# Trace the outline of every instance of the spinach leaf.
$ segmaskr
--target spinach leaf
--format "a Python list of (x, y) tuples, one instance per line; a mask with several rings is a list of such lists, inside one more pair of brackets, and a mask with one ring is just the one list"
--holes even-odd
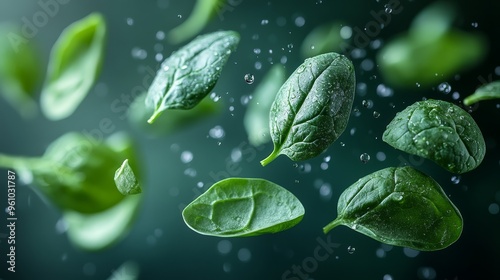
[(63, 119), (71, 115), (88, 93), (95, 82), (100, 72), (104, 54), (106, 31), (106, 25), (103, 16), (97, 13), (93, 13), (88, 16), (76, 22), (65, 28), (52, 49), (49, 62), (45, 84), (41, 94), (41, 108), (46, 117), (52, 120), (58, 120)]
[(266, 143), (271, 140), (269, 129), (269, 112), (276, 95), (283, 83), (285, 82), (286, 76), (283, 66), (277, 65), (271, 68), (252, 94), (252, 98), (248, 105), (244, 118), (244, 126), (247, 132), (250, 144), (254, 146), (258, 146)]
[(196, 106), (189, 110), (174, 109), (168, 110), (163, 113), (163, 117), (157, 119), (154, 123), (150, 124), (147, 123), (148, 118), (153, 114), (154, 110), (151, 108), (145, 106), (145, 101), (147, 93), (145, 93), (138, 96), (131, 104), (127, 112), (127, 116), (130, 123), (136, 128), (149, 134), (154, 136), (167, 135), (181, 130), (221, 113), (223, 106), (223, 102), (220, 100), (216, 102), (207, 97), (203, 98)]
[(182, 212), (185, 223), (193, 230), (201, 234), (223, 237), (233, 237), (252, 236), (283, 231), (294, 226), (302, 220), (305, 211), (301, 203), (292, 193), (278, 185), (263, 179), (251, 178), (230, 178), (214, 183), (207, 191), (192, 202)]
[(339, 225), (344, 225), (381, 242), (392, 245), (408, 247), (418, 250), (427, 251), (439, 250), (447, 247), (460, 238), (463, 226), (463, 220), (459, 211), (448, 198), (438, 183), (428, 176), (412, 168), (408, 167), (392, 167), (380, 170), (362, 178), (345, 190), (341, 195), (338, 202), (338, 217), (322, 229), (326, 233)]
[(200, 32), (223, 6), (225, 1), (223, 0), (197, 0), (196, 4), (193, 10), (187, 19), (183, 23), (178, 26), (174, 28), (169, 32), (168, 37), (169, 41), (175, 44), (180, 43), (194, 36)]
[(270, 127), (271, 135), (274, 145), (274, 151), (260, 163), (264, 166), (274, 160), (279, 154), (284, 154), (294, 161), (306, 160), (316, 156), (321, 153), (342, 134), (347, 124), (353, 103), (355, 88), (355, 81), (354, 68), (351, 61), (344, 56), (336, 53), (327, 53), (307, 59), (292, 74), (280, 89), (272, 105), (270, 113)]
[(223, 67), (231, 54), (236, 48), (239, 42), (239, 34), (233, 31), (220, 31), (199, 36), (166, 59), (165, 59), (160, 68), (148, 91), (145, 103), (149, 107), (154, 109), (154, 113), (147, 122), (152, 124), (159, 116), (164, 111), (168, 109), (191, 109), (203, 99), (214, 87), (219, 77)]
[(458, 173), (464, 173), (475, 169), (482, 161), (486, 152), (485, 142), (481, 132), (475, 121), (466, 111), (451, 103), (438, 100), (428, 100), (415, 103), (397, 114), (387, 127), (383, 134), (383, 141), (396, 148), (405, 152), (429, 159), (451, 172)]
[(139, 270), (140, 272), (139, 266), (136, 262), (132, 261), (128, 261), (123, 263), (120, 267), (113, 271), (112, 275), (108, 278), (106, 279), (109, 280), (137, 280), (139, 276)]
[(39, 55), (32, 40), (30, 42), (19, 35), (20, 28), (7, 24), (0, 24), (0, 38), (5, 38), (9, 40), (0, 39), (0, 91), (5, 99), (24, 117), (33, 117), (37, 111), (37, 106), (33, 96), (41, 78), (41, 68)]
[(68, 226), (67, 235), (72, 244), (83, 250), (92, 251), (102, 250), (111, 246), (122, 239), (129, 231), (137, 215), (138, 209), (142, 200), (142, 196), (127, 196), (121, 202), (106, 210), (89, 214), (67, 210), (63, 212), (63, 218)]
[[(133, 169), (137, 170), (135, 155), (132, 150), (132, 146), (129, 139), (118, 135), (103, 143), (79, 133), (69, 133), (60, 137), (49, 146), (42, 157), (29, 158), (0, 155), (0, 166), (16, 169), (27, 178), (33, 178), (32, 185), (62, 210), (69, 210), (89, 214), (103, 211), (119, 203), (125, 198), (117, 189), (113, 179), (117, 167), (121, 165), (124, 158), (128, 158)], [(124, 139), (119, 141), (114, 139)]]
[(341, 35), (341, 29), (346, 25), (338, 21), (334, 21), (323, 24), (315, 28), (306, 36), (301, 45), (301, 53), (302, 57), (306, 58), (316, 56), (324, 53), (333, 52), (338, 52), (342, 51), (343, 44), (347, 44), (348, 40), (344, 39)]
[(377, 63), (385, 80), (393, 86), (406, 87), (427, 87), (446, 80), (459, 72), (474, 66), (482, 60), (487, 52), (488, 46), (486, 38), (479, 33), (463, 32), (451, 26), (456, 14), (456, 9), (453, 3), (437, 1), (425, 9), (414, 19), (409, 30), (390, 41), (377, 53)]
[(469, 106), (483, 100), (496, 99), (500, 98), (500, 81), (495, 81), (488, 84), (482, 86), (475, 90), (474, 94), (473, 94), (464, 99), (463, 103), (465, 104), (463, 105)]
[(117, 170), (116, 170), (114, 178), (115, 183), (119, 191), (124, 195), (138, 194), (142, 192), (140, 184), (133, 170), (129, 164), (128, 160), (127, 158)]

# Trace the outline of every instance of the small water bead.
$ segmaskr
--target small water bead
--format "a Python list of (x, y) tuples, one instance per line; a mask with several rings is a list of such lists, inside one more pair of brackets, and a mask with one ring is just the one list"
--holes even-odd
[(236, 147), (231, 152), (231, 160), (236, 163), (241, 161), (242, 159), (242, 152), (240, 148)]
[(361, 63), (361, 68), (365, 71), (369, 71), (373, 70), (374, 66), (374, 62), (370, 59), (364, 59)]
[(379, 118), (380, 117), (380, 113), (376, 111), (373, 112), (373, 117), (375, 118)]
[(165, 32), (160, 30), (161, 31), (157, 31), (156, 35), (156, 39), (161, 41), (162, 40), (166, 39), (165, 38)]
[(450, 93), (452, 88), (451, 87), (447, 82), (444, 82), (438, 85), (438, 89), (439, 91), (444, 93), (446, 94)]
[(163, 60), (163, 54), (159, 53), (158, 52), (155, 56), (155, 61), (160, 62)]
[(262, 67), (262, 63), (258, 61), (256, 62), (255, 62), (254, 66), (256, 70), (260, 70)]
[(350, 133), (351, 137), (352, 136), (356, 133), (356, 128), (351, 128)]
[(493, 215), (495, 215), (499, 213), (500, 211), (500, 206), (496, 203), (491, 203), (488, 208), (489, 213)]
[(457, 175), (456, 176), (452, 176), (451, 178), (451, 182), (456, 185), (460, 183), (461, 177), (462, 176)]
[(223, 128), (219, 125), (216, 126), (209, 130), (209, 136), (214, 139), (220, 139), (224, 137), (225, 136), (225, 132)]
[(378, 248), (375, 253), (378, 258), (382, 258), (386, 257), (386, 253), (382, 248)]
[(238, 252), (238, 259), (242, 262), (248, 262), (250, 261), (252, 256), (250, 250), (246, 248), (241, 248)]
[(247, 84), (253, 84), (254, 80), (254, 75), (249, 73), (247, 73), (246, 75), (245, 73), (244, 79)]
[(360, 161), (365, 164), (369, 162), (370, 160), (370, 155), (368, 153), (364, 153), (360, 155)]
[(286, 57), (285, 55), (280, 58), (280, 63), (282, 64), (286, 64), (288, 60), (287, 55)]
[(340, 142), (340, 146), (343, 147), (345, 147), (345, 143), (344, 142)]
[(132, 18), (127, 18), (126, 21), (127, 25), (132, 26), (134, 23), (134, 19)]
[(267, 19), (262, 19), (261, 21), (261, 25), (267, 25), (269, 22), (269, 20)]
[(391, 6), (392, 5), (386, 4), (384, 6), (385, 9), (384, 10), (387, 14), (391, 14), (393, 10)]
[(330, 199), (332, 195), (332, 188), (330, 184), (325, 183), (325, 184), (322, 185), (319, 190), (319, 195), (320, 193), (321, 198), (326, 199)]
[(452, 94), (452, 98), (455, 100), (457, 100), (461, 97), (460, 96), (459, 92), (455, 92)]
[(393, 278), (390, 274), (386, 274), (383, 276), (383, 280), (393, 280)]
[(403, 252), (406, 256), (410, 258), (414, 258), (418, 256), (420, 252), (420, 251), (415, 250), (410, 248), (405, 248), (407, 247), (403, 248)]
[(478, 26), (478, 22), (472, 22), (471, 25), (472, 27), (477, 28)]
[(227, 240), (222, 240), (218, 242), (217, 247), (218, 252), (223, 255), (230, 253), (232, 249), (232, 245), (231, 241)]
[(135, 59), (143, 60), (143, 59), (147, 58), (147, 51), (143, 49), (136, 47), (134, 47), (131, 52), (132, 57)]
[(180, 19), (183, 17), (181, 16), (183, 15), (179, 14), (176, 16)]
[(197, 176), (197, 172), (196, 169), (192, 168), (188, 168), (184, 171), (184, 175), (188, 176), (189, 177), (193, 177), (193, 178)]
[(389, 87), (383, 84), (379, 84), (377, 87), (376, 92), (377, 90), (377, 95), (381, 97), (390, 97), (394, 95), (394, 91)]
[(299, 172), (302, 173), (310, 173), (312, 169), (312, 168), (311, 164), (307, 163), (303, 164), (302, 163), (299, 167)]
[(324, 162), (320, 164), (320, 168), (323, 170), (327, 170), (329, 166), (330, 165), (326, 162)]
[(69, 226), (67, 222), (63, 219), (61, 217), (56, 223), (55, 227), (56, 231), (58, 234), (62, 234), (66, 232), (68, 230)]
[(346, 40), (351, 38), (353, 33), (353, 31), (351, 27), (349, 26), (343, 26), (340, 31), (340, 36), (344, 39)]
[(261, 49), (259, 48), (255, 48), (254, 47), (253, 52), (258, 55), (259, 54), (261, 53)]
[(436, 273), (435, 269), (431, 267), (421, 267), (417, 270), (417, 274), (420, 280), (421, 279), (428, 279), (430, 280), (435, 279), (437, 274)]
[(188, 150), (184, 151), (183, 151), (180, 156), (181, 162), (185, 163), (186, 164), (192, 161), (194, 156), (193, 157), (193, 153), (190, 151), (186, 151)]
[(377, 160), (381, 161), (381, 162), (386, 160), (386, 156), (384, 152), (378, 151), (380, 152), (377, 152), (376, 156)]
[(352, 246), (348, 246), (347, 250), (349, 254), (351, 254), (355, 253), (356, 249), (356, 248)]
[(305, 19), (303, 17), (299, 16), (297, 18), (296, 17), (294, 22), (297, 27), (301, 27), (305, 25)]
[(331, 156), (328, 156), (324, 157), (324, 162), (330, 162), (331, 158)]

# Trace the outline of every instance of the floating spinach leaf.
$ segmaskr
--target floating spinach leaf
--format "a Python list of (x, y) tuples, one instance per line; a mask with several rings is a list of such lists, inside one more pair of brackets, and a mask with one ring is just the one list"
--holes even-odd
[[(103, 211), (119, 203), (125, 198), (117, 189), (113, 179), (117, 168), (125, 158), (130, 158), (129, 162), (134, 170), (137, 170), (136, 161), (129, 140), (121, 150), (116, 150), (119, 146), (115, 143), (107, 142), (103, 143), (79, 133), (69, 133), (60, 137), (49, 146), (42, 157), (32, 158), (16, 157), (0, 155), (0, 166), (12, 168), (17, 170), (26, 177), (33, 178), (32, 185), (62, 210), (69, 210), (89, 214)], [(110, 139), (118, 138), (118, 135)]]
[(239, 42), (239, 34), (233, 31), (220, 31), (199, 36), (166, 59), (162, 64), (148, 91), (146, 99), (146, 106), (155, 109), (148, 122), (153, 123), (159, 116), (164, 111), (168, 109), (191, 109), (201, 101), (214, 87), (226, 62), (231, 54), (236, 48)]
[(264, 166), (274, 160), (279, 154), (284, 154), (294, 161), (305, 160), (317, 156), (339, 137), (345, 129), (348, 121), (354, 97), (355, 87), (355, 81), (354, 68), (351, 61), (344, 56), (336, 53), (327, 53), (308, 59), (296, 69), (280, 89), (272, 105), (270, 113), (270, 127), (271, 135), (274, 145), (274, 151), (260, 163)]
[(115, 183), (119, 191), (124, 195), (138, 194), (142, 192), (142, 190), (138, 178), (129, 164), (128, 159), (126, 159), (122, 164), (116, 171), (114, 177)]
[(199, 33), (225, 4), (223, 0), (197, 0), (196, 4), (193, 10), (187, 19), (182, 23), (178, 26), (174, 28), (169, 32), (168, 37), (169, 41), (175, 44), (183, 42)]
[(448, 198), (438, 183), (428, 176), (410, 167), (392, 167), (377, 171), (360, 179), (344, 191), (341, 195), (338, 202), (338, 217), (323, 229), (325, 234), (339, 225), (343, 225), (381, 242), (392, 245), (407, 247), (423, 251), (430, 251), (444, 249), (460, 238), (463, 226), (463, 220), (459, 211)]
[(106, 25), (103, 16), (97, 13), (94, 13), (68, 26), (62, 33), (53, 47), (50, 56), (45, 84), (41, 94), (41, 108), (46, 117), (52, 120), (58, 120), (66, 118), (72, 114), (93, 86), (100, 72), (104, 54), (106, 30)]
[(20, 35), (20, 29), (7, 24), (2, 24), (0, 27), (0, 54), (0, 92), (9, 103), (24, 117), (33, 117), (37, 111), (37, 106), (34, 100), (34, 94), (39, 82), (41, 78), (41, 68), (39, 56), (32, 40), (29, 41)]
[(219, 114), (222, 110), (223, 106), (223, 102), (220, 100), (216, 102), (207, 97), (203, 98), (196, 106), (189, 110), (174, 109), (168, 110), (163, 113), (163, 117), (157, 119), (154, 123), (150, 124), (147, 123), (148, 118), (153, 114), (154, 110), (151, 108), (145, 106), (146, 93), (145, 93), (138, 96), (132, 103), (129, 108), (127, 113), (129, 122), (135, 127), (153, 136), (165, 135), (176, 132), (209, 118)]
[(436, 2), (423, 11), (416, 17), (407, 33), (400, 35), (387, 43), (377, 55), (377, 61), (381, 71), (387, 82), (395, 86), (406, 87), (427, 87), (446, 80), (459, 72), (476, 65), (484, 58), (488, 48), (486, 38), (479, 33), (465, 32), (456, 29), (451, 26), (457, 10), (452, 3), (444, 2)]
[(301, 203), (292, 193), (278, 185), (263, 179), (228, 178), (214, 184), (207, 191), (192, 202), (184, 209), (182, 214), (185, 222), (191, 229), (201, 234), (223, 237), (233, 237), (252, 236), (283, 231), (292, 227), (301, 221), (305, 211)]
[(107, 279), (109, 280), (137, 280), (139, 276), (139, 266), (136, 262), (130, 261), (126, 261), (128, 262), (123, 263), (120, 267), (113, 271), (112, 275)]
[(492, 99), (496, 99), (500, 98), (500, 81), (495, 81), (488, 84), (482, 86), (475, 90), (474, 94), (473, 94), (464, 99), (463, 103), (465, 104), (463, 105), (469, 106), (474, 104), (480, 101)]
[(269, 129), (269, 112), (277, 93), (284, 82), (285, 82), (286, 76), (283, 66), (277, 65), (272, 67), (256, 88), (252, 95), (252, 98), (248, 104), (244, 119), (244, 125), (247, 132), (250, 144), (254, 146), (258, 146), (266, 143), (271, 140)]
[(98, 251), (109, 247), (122, 239), (128, 232), (135, 220), (142, 197), (143, 196), (127, 196), (119, 203), (110, 208), (100, 212), (91, 214), (87, 214), (73, 211), (64, 211), (63, 217), (68, 226), (67, 235), (72, 244), (84, 250), (91, 251)]
[(482, 161), (486, 151), (484, 139), (480, 130), (473, 118), (466, 111), (451, 103), (438, 100), (428, 100), (415, 103), (397, 114), (387, 127), (383, 135), (383, 141), (396, 148), (405, 152), (429, 159), (451, 172), (458, 173), (464, 173), (475, 169)]
[(335, 21), (333, 22), (325, 23), (313, 29), (306, 37), (303, 41), (301, 45), (301, 53), (302, 57), (306, 58), (316, 56), (324, 53), (333, 52), (339, 52), (343, 49), (343, 44), (347, 44), (348, 40), (344, 39), (341, 35), (341, 30), (344, 25), (342, 22)]

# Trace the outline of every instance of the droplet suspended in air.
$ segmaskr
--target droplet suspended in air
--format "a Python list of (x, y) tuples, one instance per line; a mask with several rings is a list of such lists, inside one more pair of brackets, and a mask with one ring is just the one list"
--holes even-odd
[(355, 247), (352, 246), (348, 246), (347, 250), (349, 254), (353, 254), (355, 251), (356, 250)]
[(452, 176), (451, 178), (451, 182), (456, 185), (460, 183), (461, 177), (459, 176)]
[(247, 84), (253, 84), (254, 80), (254, 75), (249, 73), (247, 73), (246, 75), (245, 73), (244, 79)]
[(380, 113), (376, 111), (373, 112), (373, 117), (375, 118), (379, 118), (380, 117)]
[(364, 153), (360, 155), (360, 161), (365, 164), (369, 162), (370, 160), (370, 155), (366, 153)]
[(446, 82), (444, 82), (438, 85), (438, 89), (439, 91), (444, 93), (447, 94), (451, 92), (451, 86)]

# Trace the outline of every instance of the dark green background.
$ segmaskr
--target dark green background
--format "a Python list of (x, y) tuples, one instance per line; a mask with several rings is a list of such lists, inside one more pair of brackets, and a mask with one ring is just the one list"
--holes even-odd
[[(448, 80), (453, 92), (460, 92), (460, 99), (456, 100), (434, 88), (394, 89), (394, 97), (382, 98), (376, 94), (376, 87), (385, 82), (376, 69), (364, 73), (360, 67), (361, 59), (354, 59), (358, 83), (367, 83), (367, 92), (358, 91), (354, 104), (361, 112), (360, 116), (352, 115), (346, 131), (323, 155), (296, 165), (283, 155), (263, 169), (258, 162), (272, 151), (271, 143), (257, 150), (249, 145), (242, 123), (245, 108), (240, 101), (241, 97), (250, 94), (272, 63), (279, 63), (283, 56), (287, 56), (286, 67), (289, 75), (301, 62), (300, 44), (307, 33), (318, 24), (338, 19), (361, 29), (374, 18), (369, 11), (380, 12), (388, 1), (294, 1), (276, 0), (270, 1), (232, 0), (234, 7), (214, 19), (202, 32), (231, 29), (241, 33), (240, 45), (227, 64), (214, 91), (225, 105), (222, 113), (168, 137), (152, 138), (132, 127), (122, 118), (123, 112), (111, 106), (122, 94), (132, 95), (148, 76), (146, 68), (157, 69), (155, 44), (162, 44), (164, 58), (178, 47), (156, 39), (157, 31), (166, 32), (187, 18), (195, 1), (86, 1), (70, 0), (39, 30), (33, 39), (38, 45), (45, 66), (50, 49), (64, 27), (94, 11), (102, 12), (107, 19), (109, 36), (104, 67), (97, 85), (72, 116), (62, 121), (50, 122), (42, 116), (30, 121), (23, 120), (4, 100), (0, 99), (0, 153), (36, 156), (42, 154), (49, 143), (68, 131), (95, 131), (104, 117), (111, 120), (115, 131), (128, 130), (137, 142), (146, 177), (143, 207), (131, 232), (119, 244), (99, 253), (87, 253), (74, 248), (63, 233), (58, 233), (56, 225), (61, 217), (59, 210), (48, 204), (29, 187), (17, 186), (17, 258), (15, 275), (7, 272), (5, 239), (0, 239), (0, 279), (106, 279), (123, 261), (134, 260), (140, 265), (140, 279), (281, 279), (284, 272), (314, 255), (318, 237), (327, 240), (321, 228), (336, 217), (336, 202), (341, 192), (359, 178), (382, 168), (409, 163), (436, 179), (461, 211), (465, 223), (462, 237), (447, 249), (435, 252), (421, 252), (415, 257), (408, 257), (403, 248), (394, 247), (382, 258), (375, 254), (382, 244), (344, 227), (337, 228), (328, 235), (339, 247), (309, 275), (311, 279), (479, 279), (479, 275), (489, 275), (488, 279), (500, 279), (500, 214), (492, 214), (487, 210), (492, 203), (500, 204), (500, 159), (499, 142), (500, 106), (498, 101), (481, 102), (472, 113), (485, 137), (488, 147), (484, 163), (474, 171), (462, 175), (458, 185), (451, 182), (452, 175), (431, 162), (414, 158), (395, 150), (381, 141), (382, 132), (395, 113), (423, 97), (447, 100), (457, 104), (482, 83), (478, 77), (498, 79), (499, 56), (498, 21), (499, 2), (491, 0), (463, 1), (459, 2), (460, 16), (455, 25), (463, 30), (486, 33), (491, 46), (487, 58), (478, 66), (463, 72), (457, 78)], [(265, 178), (290, 189), (303, 203), (307, 213), (302, 222), (286, 232), (258, 237), (230, 239), (232, 249), (226, 256), (218, 252), (217, 245), (221, 239), (198, 235), (185, 226), (179, 209), (195, 197), (198, 181), (208, 185), (228, 174), (232, 176)], [(431, 1), (402, 1), (403, 12), (391, 16), (391, 21), (376, 38), (385, 42), (394, 35), (407, 29), (414, 16)], [(0, 0), (0, 20), (23, 24), (22, 17), (30, 19), (42, 8), (35, 1)], [(233, 149), (242, 145), (242, 161), (233, 169), (226, 169)], [(209, 137), (209, 130), (218, 125), (225, 130), (225, 138), (218, 140)], [(333, 192), (330, 198), (321, 197), (317, 188), (322, 182), (330, 185)], [(146, 50), (148, 55), (144, 60), (134, 59), (130, 53), (135, 46)], [(238, 251), (246, 247), (251, 253), (251, 259), (245, 263), (238, 259)], [(191, 151), (195, 157), (187, 165), (180, 160), (181, 151)], [(255, 75), (255, 84), (247, 85), (243, 78), (247, 72)], [(372, 159), (365, 165), (359, 160), (361, 153), (368, 153)], [(368, 109), (361, 105), (363, 99), (373, 100), (374, 108)], [(328, 169), (323, 171), (320, 166), (326, 156), (331, 156)], [(294, 22), (298, 16), (305, 18), (305, 25), (299, 28)], [(367, 58), (374, 60), (376, 51), (367, 47)], [(191, 177), (184, 174), (187, 168), (196, 169), (196, 176)], [(375, 155), (381, 150), (388, 159), (380, 162)], [(0, 205), (5, 208), (7, 192), (2, 191)], [(435, 278), (425, 278), (423, 271), (435, 271)], [(254, 63), (262, 62), (262, 69), (256, 71)], [(382, 115), (378, 119), (372, 116), (374, 109)], [(253, 48), (261, 48), (261, 54), (255, 55)], [(349, 246), (356, 248), (352, 255), (347, 251)], [(303, 166), (309, 164), (312, 170), (305, 172)], [(133, 25), (127, 25), (127, 18), (133, 19)], [(5, 215), (1, 215), (1, 226), (5, 223)], [(266, 25), (260, 24), (264, 18), (270, 22)], [(473, 21), (479, 24), (477, 28), (472, 27)], [(3, 225), (0, 233), (7, 232)]]

